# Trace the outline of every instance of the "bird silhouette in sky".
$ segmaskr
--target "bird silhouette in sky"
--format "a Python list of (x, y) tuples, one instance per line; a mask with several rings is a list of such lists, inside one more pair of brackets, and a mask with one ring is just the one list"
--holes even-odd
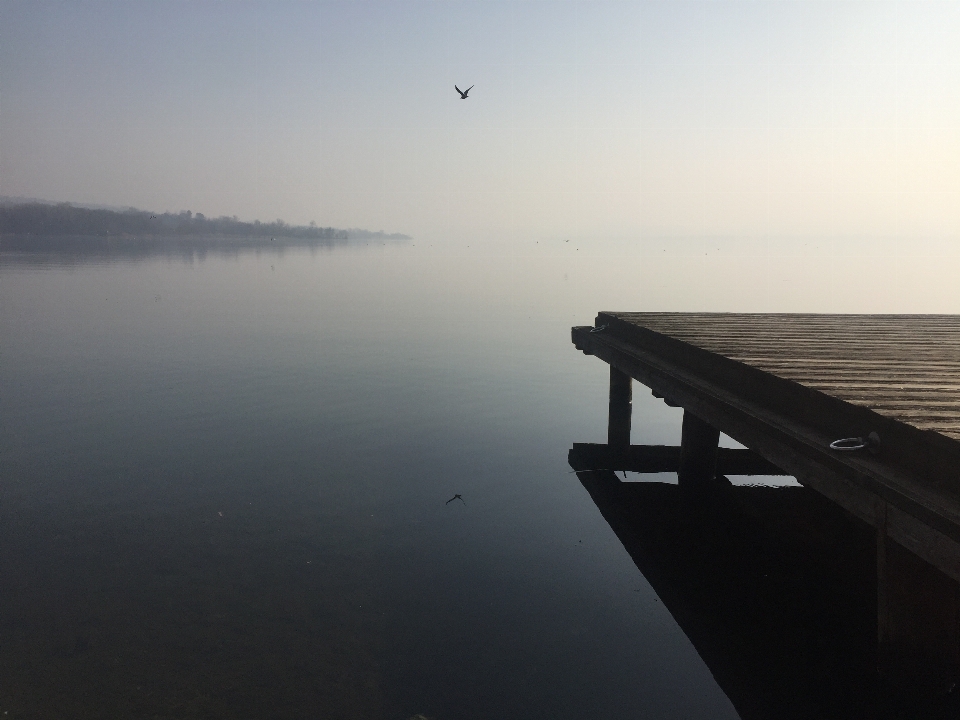
[(454, 85), (456, 90), (460, 95), (462, 100), (463, 99), (467, 99), (469, 91), (474, 87), (473, 85), (465, 91), (461, 91), (458, 86)]
[(454, 497), (447, 501), (445, 504), (448, 504), (456, 500), (456, 499), (460, 499), (465, 506), (465, 502), (460, 494), (455, 494)]

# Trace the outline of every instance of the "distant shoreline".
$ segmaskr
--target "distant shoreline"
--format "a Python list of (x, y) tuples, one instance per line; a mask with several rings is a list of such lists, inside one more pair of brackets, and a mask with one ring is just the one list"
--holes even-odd
[(402, 241), (411, 239), (407, 235), (354, 228), (342, 229), (330, 227), (290, 225), (281, 220), (269, 223), (239, 221), (236, 217), (208, 218), (201, 213), (184, 212), (159, 214), (135, 209), (121, 210), (81, 207), (66, 203), (49, 204), (38, 201), (12, 204), (0, 204), (0, 249), (19, 251), (63, 251), (102, 250), (137, 247), (147, 249), (212, 246), (230, 248), (326, 246), (343, 244), (355, 240), (377, 240)]
[(209, 249), (214, 250), (275, 249), (343, 246), (355, 242), (366, 243), (368, 239), (332, 238), (304, 238), (253, 236), (199, 235), (60, 235), (0, 233), (0, 251), (15, 252), (80, 252), (141, 251), (148, 252), (168, 250), (172, 251)]

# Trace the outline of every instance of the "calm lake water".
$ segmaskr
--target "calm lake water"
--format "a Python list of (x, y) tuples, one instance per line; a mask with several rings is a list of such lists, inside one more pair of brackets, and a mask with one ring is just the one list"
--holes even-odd
[[(0, 711), (10, 718), (411, 718), (734, 718), (738, 715), (699, 655), (645, 580), (565, 459), (572, 442), (605, 442), (607, 365), (574, 350), (568, 331), (603, 310), (669, 310), (958, 312), (960, 305), (943, 248), (908, 253), (850, 243), (842, 251), (813, 244), (773, 251), (765, 242), (580, 243), (553, 242), (396, 244), (138, 257), (0, 254)], [(635, 385), (633, 442), (678, 444), (681, 415)]]

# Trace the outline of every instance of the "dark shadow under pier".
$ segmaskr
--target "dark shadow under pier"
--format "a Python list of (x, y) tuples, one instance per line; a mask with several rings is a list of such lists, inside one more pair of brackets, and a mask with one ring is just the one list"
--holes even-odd
[(692, 512), (682, 501), (678, 485), (649, 482), (621, 482), (611, 470), (583, 470), (571, 450), (571, 466), (637, 566), (685, 632), (744, 720), (775, 718), (833, 718), (958, 717), (957, 695), (942, 692), (917, 694), (883, 686), (877, 673), (877, 594), (875, 530), (810, 489), (799, 487), (722, 486), (713, 496), (709, 512)]

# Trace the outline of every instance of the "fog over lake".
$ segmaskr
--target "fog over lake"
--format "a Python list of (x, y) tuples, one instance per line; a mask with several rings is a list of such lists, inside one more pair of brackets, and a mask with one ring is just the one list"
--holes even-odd
[[(712, 625), (694, 613), (670, 615), (662, 579), (647, 571), (616, 517), (627, 496), (652, 499), (633, 520), (663, 521), (654, 501), (671, 497), (677, 475), (630, 473), (615, 492), (571, 470), (571, 446), (606, 440), (611, 369), (571, 344), (571, 326), (592, 325), (598, 312), (960, 313), (960, 63), (960, 2), (741, 2), (737, 0), (452, 2), (426, 0), (209, 3), (0, 0), (0, 698), (0, 718), (364, 718), (390, 720), (737, 718), (778, 693), (730, 681), (763, 675), (720, 666), (698, 632)], [(634, 382), (632, 443), (678, 446), (683, 413)], [(732, 477), (736, 491), (757, 483), (773, 505), (806, 492), (790, 477)], [(790, 575), (768, 599), (774, 628), (781, 601), (831, 589)], [(707, 568), (718, 593), (760, 570), (717, 562)], [(700, 598), (704, 573), (681, 562), (678, 576)], [(791, 658), (828, 647), (811, 631)], [(713, 622), (742, 650), (740, 626)], [(822, 662), (816, 672), (839, 683), (847, 676)]]

